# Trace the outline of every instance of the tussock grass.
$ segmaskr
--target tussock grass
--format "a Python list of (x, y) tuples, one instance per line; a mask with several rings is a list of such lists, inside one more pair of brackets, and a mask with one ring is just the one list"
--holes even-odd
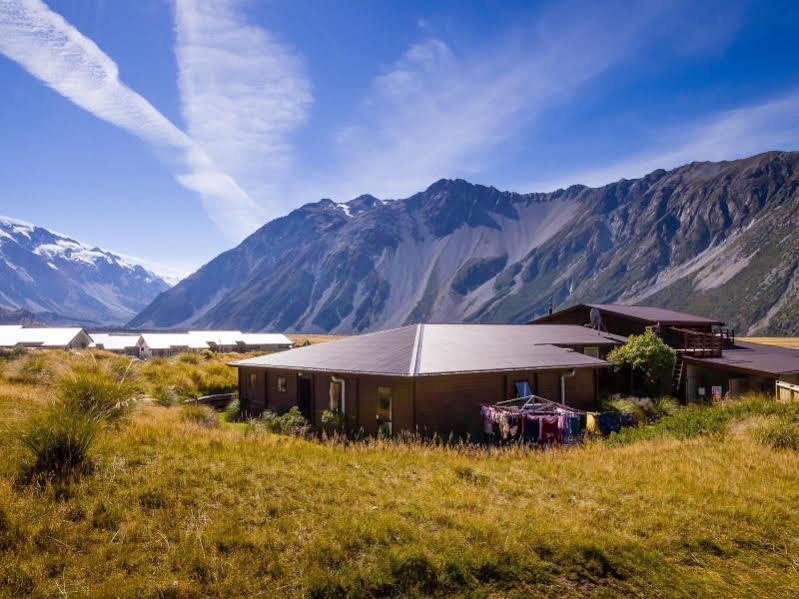
[[(180, 410), (140, 403), (123, 427), (101, 429), (92, 446), (93, 473), (73, 481), (68, 494), (13, 486), (21, 440), (5, 427), (0, 430), (0, 597), (34, 596), (125, 597), (375, 597), (379, 596), (604, 597), (786, 597), (796, 595), (799, 528), (799, 452), (777, 450), (758, 441), (757, 427), (789, 417), (791, 407), (761, 397), (704, 409), (725, 414), (724, 433), (704, 427), (699, 435), (682, 435), (674, 422), (652, 437), (615, 445), (600, 441), (574, 448), (543, 451), (516, 446), (493, 448), (421, 441), (320, 442), (268, 432), (264, 426), (238, 423), (204, 428)], [(48, 386), (1, 382), (0, 415), (15, 421), (47, 406)]]
[(75, 407), (62, 402), (57, 402), (32, 417), (24, 429), (20, 437), (21, 444), (29, 454), (20, 467), (19, 483), (40, 485), (52, 481), (59, 483), (65, 483), (92, 470), (93, 463), (89, 455), (90, 448), (98, 432), (98, 424), (97, 417), (90, 413), (77, 411)]
[(55, 393), (67, 409), (97, 418), (116, 420), (122, 418), (129, 412), (134, 398), (140, 389), (128, 376), (132, 362), (128, 361), (126, 369), (103, 366), (99, 363), (84, 365), (77, 365), (55, 382)]
[(217, 428), (220, 424), (219, 415), (210, 407), (205, 405), (193, 403), (184, 405), (181, 410), (181, 415), (184, 420), (195, 424), (205, 428)]

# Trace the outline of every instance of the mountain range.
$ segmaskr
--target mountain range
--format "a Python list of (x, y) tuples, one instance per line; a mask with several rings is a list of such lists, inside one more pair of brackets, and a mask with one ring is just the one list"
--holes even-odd
[(75, 240), (42, 227), (0, 216), (0, 320), (6, 323), (35, 324), (78, 324), (83, 326), (124, 324), (150, 303), (160, 293), (170, 287), (163, 279), (148, 270), (113, 253), (96, 247), (90, 248)]
[(367, 194), (342, 204), (326, 199), (303, 206), (271, 222), (158, 297), (128, 324), (132, 327), (176, 328), (201, 327), (346, 333), (367, 331), (417, 322), (524, 322), (544, 312), (550, 303), (556, 307), (583, 301), (633, 303), (663, 306), (720, 317), (740, 333), (799, 334), (799, 152), (770, 152), (745, 159), (715, 163), (697, 162), (596, 188), (576, 185), (550, 193), (519, 194), (445, 178), (407, 199), (381, 200)]

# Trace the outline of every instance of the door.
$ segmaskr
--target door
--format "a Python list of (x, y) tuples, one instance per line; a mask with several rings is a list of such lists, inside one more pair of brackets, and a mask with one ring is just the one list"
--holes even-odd
[(298, 406), (300, 411), (305, 418), (311, 422), (312, 422), (312, 382), (310, 378), (300, 376), (298, 379)]
[(393, 432), (393, 391), (391, 387), (385, 386), (378, 386), (377, 391), (376, 412), (377, 430), (378, 436), (392, 436)]

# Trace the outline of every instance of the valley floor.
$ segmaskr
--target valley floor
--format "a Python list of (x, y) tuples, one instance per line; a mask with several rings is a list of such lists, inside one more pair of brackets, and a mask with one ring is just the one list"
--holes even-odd
[(779, 346), (788, 348), (799, 349), (799, 337), (744, 337), (739, 340), (744, 341), (763, 344)]
[(0, 596), (10, 597), (333, 597), (420, 596), (525, 597), (529, 596), (784, 597), (799, 595), (799, 451), (773, 449), (757, 442), (756, 433), (771, 409), (738, 409), (728, 426), (683, 441), (664, 435), (617, 444), (600, 440), (578, 448), (543, 451), (516, 448), (438, 447), (415, 442), (325, 443), (272, 434), (250, 424), (224, 424), (208, 427), (186, 418), (185, 409), (141, 402), (127, 422), (111, 425), (99, 436), (93, 451), (95, 470), (67, 488), (35, 488), (14, 484), (24, 452), (19, 442), (19, 427), (48, 401), (47, 384), (0, 381)]

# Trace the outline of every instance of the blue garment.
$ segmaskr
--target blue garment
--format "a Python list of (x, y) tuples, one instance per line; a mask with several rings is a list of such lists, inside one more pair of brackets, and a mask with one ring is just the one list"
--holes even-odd
[(580, 415), (576, 414), (570, 414), (568, 417), (568, 432), (569, 436), (574, 437), (578, 437), (581, 431), (580, 422)]
[(608, 435), (612, 432), (619, 432), (621, 429), (621, 418), (619, 412), (605, 412), (600, 414), (598, 420), (598, 425), (600, 432), (604, 435)]
[(523, 433), (522, 437), (525, 442), (535, 443), (538, 442), (540, 435), (540, 421), (539, 417), (531, 415), (526, 415), (523, 424)]

